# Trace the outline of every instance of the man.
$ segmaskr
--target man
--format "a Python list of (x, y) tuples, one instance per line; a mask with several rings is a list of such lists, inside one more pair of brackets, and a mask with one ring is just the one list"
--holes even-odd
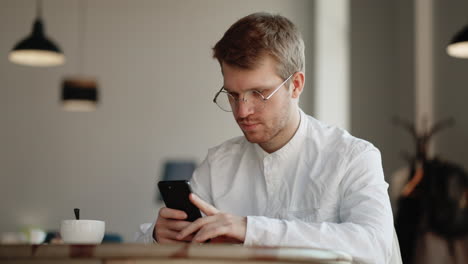
[(255, 12), (233, 24), (214, 48), (214, 57), (219, 61), (224, 79), (224, 84), (214, 100), (223, 111), (231, 111), (244, 136), (229, 140), (209, 151), (205, 160), (194, 173), (191, 183), (196, 195), (190, 195), (190, 199), (206, 216), (192, 223), (185, 221), (186, 213), (177, 210), (162, 208), (154, 225), (148, 228), (143, 240), (153, 240), (159, 243), (221, 241), (235, 242), (247, 245), (282, 246), (302, 246), (342, 250), (352, 255), (358, 262), (373, 263), (387, 263), (392, 253), (393, 231), (393, 219), (387, 191), (388, 186), (384, 179), (379, 151), (370, 143), (353, 137), (344, 130), (326, 125), (305, 114), (297, 105), (305, 83), (304, 43), (296, 27), (287, 19), (281, 16)]

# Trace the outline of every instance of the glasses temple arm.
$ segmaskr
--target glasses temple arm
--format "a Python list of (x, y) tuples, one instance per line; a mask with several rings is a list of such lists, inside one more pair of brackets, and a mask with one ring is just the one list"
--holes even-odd
[(269, 99), (284, 85), (294, 74), (291, 74), (288, 78), (279, 85), (271, 94), (267, 96), (264, 100), (268, 100)]

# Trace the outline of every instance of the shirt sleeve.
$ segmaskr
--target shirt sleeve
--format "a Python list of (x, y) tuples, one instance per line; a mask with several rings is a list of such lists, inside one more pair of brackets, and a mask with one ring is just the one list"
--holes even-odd
[(200, 197), (200, 198), (208, 203), (213, 204), (213, 201), (211, 193), (210, 167), (208, 155), (203, 162), (197, 168), (194, 172), (192, 177), (190, 181), (191, 185), (192, 191)]
[(344, 167), (344, 175), (340, 184), (340, 192), (341, 201), (339, 207), (339, 222), (307, 222), (299, 220), (274, 219), (261, 216), (248, 216), (246, 238), (244, 244), (249, 245), (280, 246), (297, 246), (314, 247), (337, 250), (341, 250), (352, 255), (356, 263), (386, 263), (392, 253), (393, 231), (393, 218), (387, 191), (388, 185), (384, 180), (379, 150), (373, 149), (361, 153)]

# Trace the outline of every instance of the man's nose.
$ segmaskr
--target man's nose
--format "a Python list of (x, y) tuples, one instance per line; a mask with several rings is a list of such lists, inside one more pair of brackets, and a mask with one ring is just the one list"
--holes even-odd
[(253, 113), (254, 113), (254, 105), (253, 105), (247, 100), (240, 99), (237, 103), (236, 112), (237, 116), (243, 118), (248, 116)]

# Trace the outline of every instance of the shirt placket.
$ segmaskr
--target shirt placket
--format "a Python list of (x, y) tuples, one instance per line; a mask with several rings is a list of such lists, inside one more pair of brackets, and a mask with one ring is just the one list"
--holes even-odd
[(276, 178), (277, 173), (274, 171), (277, 169), (275, 165), (274, 156), (270, 155), (265, 157), (263, 162), (264, 172), (267, 194), (267, 204), (265, 214), (271, 217), (275, 216), (277, 204), (277, 199), (278, 199), (277, 195), (278, 191), (278, 182)]

